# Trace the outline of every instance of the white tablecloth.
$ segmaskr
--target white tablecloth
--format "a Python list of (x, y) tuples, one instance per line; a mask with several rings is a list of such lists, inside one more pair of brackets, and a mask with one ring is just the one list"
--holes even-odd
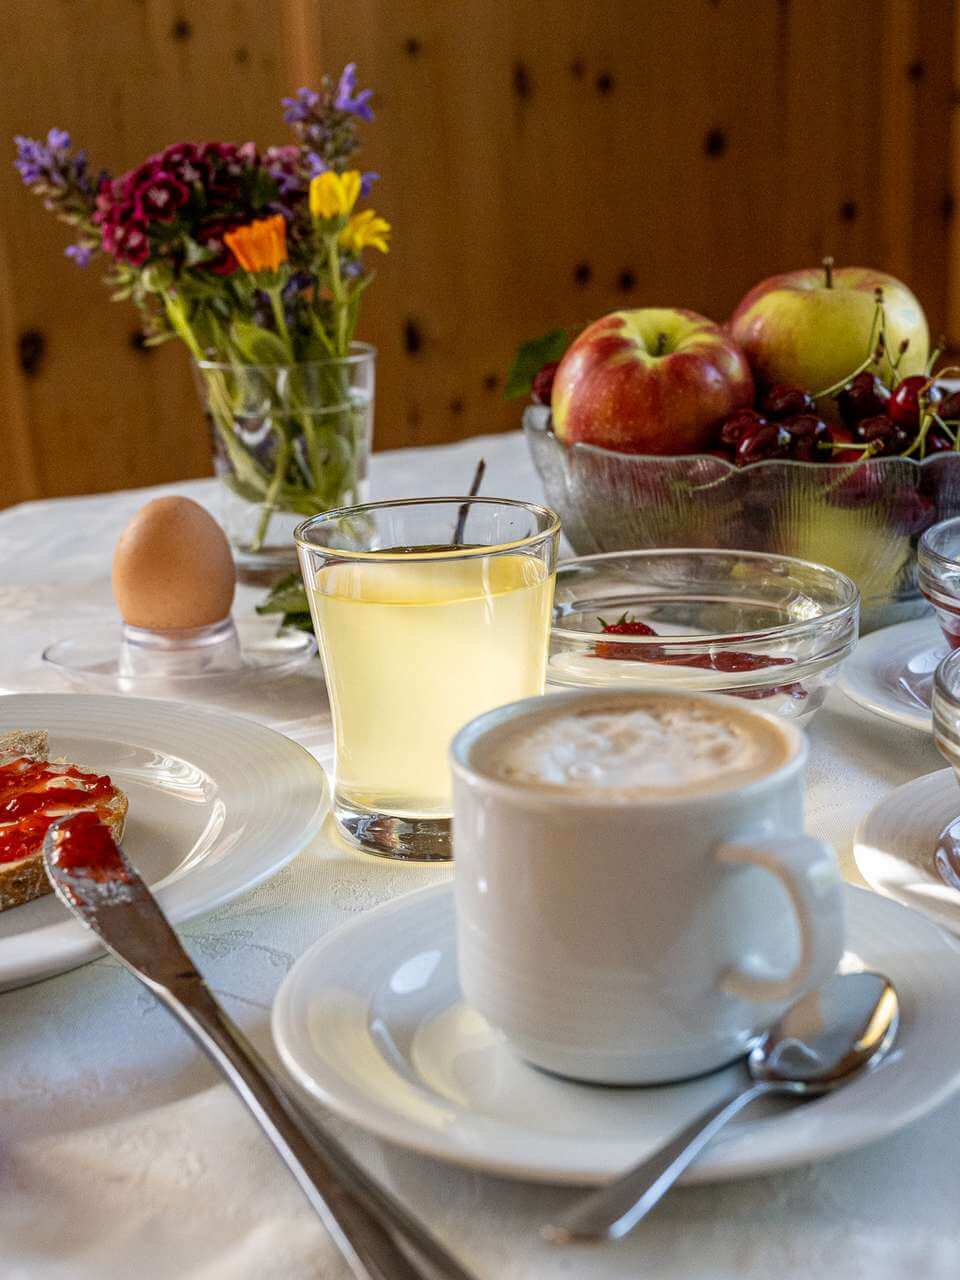
[[(62, 977), (0, 996), (0, 1276), (7, 1280), (266, 1280), (338, 1280), (347, 1274), (296, 1188), (233, 1096), (154, 1001), (110, 959), (104, 959)], [(960, 1154), (960, 1098), (897, 1136), (854, 1154), (763, 1180), (676, 1191), (630, 1242), (593, 1251), (557, 1251), (539, 1242), (535, 1228), (570, 1192), (488, 1178), (386, 1146), (343, 1124), (331, 1123), (377, 1175), (389, 1183), (484, 1280), (588, 1280), (592, 1277), (655, 1277), (660, 1280), (956, 1279), (960, 1274), (960, 1231), (956, 1211), (956, 1171)], [(323, 835), (285, 870), (245, 898), (182, 928), (186, 943), (233, 1017), (273, 1061), (268, 1015), (273, 994), (296, 958), (325, 930), (390, 896), (446, 877), (446, 870), (383, 866), (348, 854)], [(0, 689), (60, 689), (40, 664), (39, 651), (74, 618), (110, 616), (109, 566), (114, 538), (148, 494), (142, 492), (32, 503), (0, 513)], [(835, 843), (853, 880), (850, 845), (855, 822), (890, 788), (943, 765), (926, 735), (868, 716), (834, 692), (813, 726), (808, 798), (810, 828)], [(481, 451), (489, 462), (485, 493), (534, 499), (542, 493), (519, 434), (379, 455), (372, 462), (375, 497), (464, 491)], [(319, 695), (317, 713), (285, 727), (328, 763), (329, 728)], [(167, 490), (186, 493), (216, 508), (213, 483), (193, 482)], [(243, 588), (238, 608), (249, 609), (258, 593)]]

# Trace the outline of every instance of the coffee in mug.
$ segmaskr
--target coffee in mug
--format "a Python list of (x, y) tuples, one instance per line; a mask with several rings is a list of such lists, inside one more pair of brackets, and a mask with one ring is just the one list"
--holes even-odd
[(674, 1080), (712, 1070), (744, 1054), (753, 1036), (799, 996), (831, 975), (843, 950), (843, 892), (832, 849), (803, 833), (801, 788), (807, 741), (797, 727), (727, 697), (676, 691), (576, 691), (511, 704), (474, 719), (453, 740), (455, 885), (460, 979), (466, 998), (534, 1065), (585, 1081), (640, 1084)]

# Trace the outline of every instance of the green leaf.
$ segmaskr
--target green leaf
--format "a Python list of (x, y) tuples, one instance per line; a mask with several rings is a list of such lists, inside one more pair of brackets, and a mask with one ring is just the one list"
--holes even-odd
[(546, 364), (560, 359), (568, 348), (575, 335), (576, 330), (559, 328), (528, 341), (518, 348), (508, 374), (503, 399), (512, 399), (530, 395), (534, 375)]
[(257, 606), (257, 612), (262, 615), (277, 613), (310, 613), (305, 589), (298, 572), (284, 578), (272, 587), (263, 603)]
[(285, 344), (278, 335), (250, 321), (238, 317), (233, 320), (230, 327), (231, 340), (237, 351), (247, 364), (284, 364), (290, 362), (290, 355)]

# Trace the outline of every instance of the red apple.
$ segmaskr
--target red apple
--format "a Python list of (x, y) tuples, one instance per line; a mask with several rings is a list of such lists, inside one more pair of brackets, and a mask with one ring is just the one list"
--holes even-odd
[(767, 385), (784, 382), (816, 394), (848, 377), (870, 354), (870, 337), (876, 309), (875, 291), (882, 288), (886, 322), (886, 355), (875, 371), (888, 386), (895, 379), (888, 356), (896, 357), (903, 340), (910, 342), (899, 366), (899, 378), (924, 371), (930, 339), (924, 313), (914, 294), (894, 277), (862, 267), (833, 268), (829, 258), (821, 268), (795, 271), (769, 278), (754, 287), (739, 304), (730, 320), (730, 333), (746, 353), (758, 382)]
[(628, 453), (670, 455), (701, 452), (713, 446), (716, 426), (735, 409), (753, 404), (753, 381), (747, 361), (738, 347), (718, 325), (697, 313), (682, 309), (649, 308), (615, 312), (589, 325), (567, 350), (556, 372), (551, 400), (554, 432), (567, 443), (585, 442)]

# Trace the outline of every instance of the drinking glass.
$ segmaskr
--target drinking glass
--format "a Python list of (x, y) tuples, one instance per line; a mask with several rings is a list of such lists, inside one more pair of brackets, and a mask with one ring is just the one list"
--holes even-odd
[(411, 860), (438, 861), (451, 858), (452, 782), (446, 753), (453, 735), (473, 717), (494, 707), (543, 692), (560, 524), (553, 510), (507, 499), (452, 497), (375, 503), (321, 513), (296, 528), (298, 555), (325, 670), (333, 719), (336, 759), (334, 811), (341, 830), (351, 842), (372, 853)]

